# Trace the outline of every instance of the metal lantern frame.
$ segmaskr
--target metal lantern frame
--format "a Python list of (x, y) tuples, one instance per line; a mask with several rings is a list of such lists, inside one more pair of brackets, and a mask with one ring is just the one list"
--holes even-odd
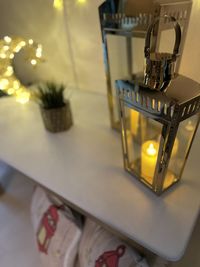
[[(129, 13), (133, 13), (133, 15), (128, 15), (128, 16), (124, 13), (122, 1), (118, 0), (119, 4), (118, 9), (115, 13), (102, 13), (101, 7), (107, 2), (105, 1), (99, 8), (99, 12), (102, 36), (103, 49), (104, 53), (104, 61), (106, 78), (107, 90), (108, 104), (110, 116), (110, 122), (112, 128), (118, 131), (120, 130), (120, 126), (119, 119), (117, 111), (117, 103), (115, 93), (115, 89), (112, 85), (111, 68), (109, 60), (108, 45), (108, 41), (107, 39), (108, 35), (123, 36), (126, 38), (126, 55), (121, 56), (127, 57), (127, 61), (128, 77), (123, 78), (130, 79), (135, 79), (132, 69), (132, 38), (145, 38), (148, 27), (152, 20), (154, 18), (159, 16), (162, 17), (165, 15), (172, 16), (178, 21), (181, 26), (182, 30), (182, 41), (180, 47), (180, 54), (182, 54), (189, 22), (190, 14), (191, 12), (192, 2), (190, 1), (164, 3), (154, 3), (153, 6), (152, 11), (149, 10), (149, 13), (144, 13), (142, 9), (140, 13), (133, 10), (129, 10)], [(173, 27), (171, 23), (167, 19), (163, 21), (160, 21), (157, 27), (153, 34), (152, 50), (155, 50), (159, 48), (161, 35), (162, 31), (172, 29)], [(135, 24), (138, 26), (129, 30), (122, 27), (124, 23), (130, 26)], [(179, 57), (176, 66), (176, 74), (179, 70), (181, 57)]]
[[(180, 75), (172, 83), (165, 94), (164, 92), (153, 91), (131, 81), (120, 80), (116, 81), (116, 87), (119, 104), (119, 110), (121, 125), (121, 130), (123, 154), (124, 166), (125, 170), (143, 183), (158, 195), (172, 186), (180, 180), (183, 172), (184, 167), (190, 151), (200, 120), (200, 87), (199, 83)], [(137, 174), (130, 168), (130, 164), (128, 152), (128, 145), (126, 133), (127, 118), (125, 114), (125, 106), (136, 111), (151, 119), (161, 123), (162, 127), (159, 150), (152, 184), (150, 184), (142, 177)], [(192, 138), (184, 158), (184, 161), (181, 168), (180, 176), (176, 179), (173, 182), (169, 187), (164, 188), (165, 175), (166, 175), (175, 140), (180, 123), (195, 114), (197, 114), (198, 121), (196, 123)]]

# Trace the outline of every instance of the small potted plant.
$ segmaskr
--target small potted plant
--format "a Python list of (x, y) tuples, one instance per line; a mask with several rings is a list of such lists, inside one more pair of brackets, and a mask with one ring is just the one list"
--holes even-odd
[(64, 99), (64, 94), (65, 86), (61, 84), (62, 85), (58, 85), (52, 82), (48, 82), (43, 85), (38, 87), (38, 91), (37, 92), (36, 97), (40, 105), (41, 114), (44, 122), (44, 124), (47, 130), (54, 133), (64, 131), (68, 129), (72, 126), (73, 122), (72, 119), (72, 115), (69, 100)]
[(0, 88), (0, 97), (7, 96), (8, 96), (8, 94), (2, 90)]

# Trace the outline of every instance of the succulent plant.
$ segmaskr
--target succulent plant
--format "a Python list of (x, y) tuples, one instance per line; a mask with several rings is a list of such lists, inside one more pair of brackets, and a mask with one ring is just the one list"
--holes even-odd
[(52, 82), (48, 82), (43, 85), (40, 85), (36, 94), (36, 98), (40, 105), (45, 109), (49, 109), (60, 108), (64, 106), (65, 106), (65, 102), (64, 95), (65, 86), (62, 84), (56, 84)]

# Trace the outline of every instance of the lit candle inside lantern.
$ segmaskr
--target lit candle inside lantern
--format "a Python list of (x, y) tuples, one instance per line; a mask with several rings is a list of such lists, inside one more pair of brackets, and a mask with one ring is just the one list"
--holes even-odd
[(139, 123), (139, 112), (136, 111), (132, 109), (130, 111), (130, 123), (131, 133), (135, 136), (137, 135)]
[[(159, 143), (155, 141), (151, 140), (146, 142), (142, 145), (142, 154), (141, 173), (143, 178), (152, 185), (156, 166), (159, 148)], [(164, 182), (164, 188), (166, 188), (170, 186), (174, 181), (175, 177), (173, 173), (169, 172), (167, 175)], [(175, 153), (177, 152), (178, 146), (178, 142), (175, 141)]]
[(152, 184), (153, 178), (154, 176), (157, 159), (158, 154), (159, 144), (155, 141), (152, 140), (145, 142), (142, 146), (141, 171), (142, 177), (146, 180), (151, 184)]

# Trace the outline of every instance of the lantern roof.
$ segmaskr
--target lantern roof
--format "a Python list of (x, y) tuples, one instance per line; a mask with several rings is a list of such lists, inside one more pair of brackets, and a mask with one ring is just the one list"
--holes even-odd
[(137, 110), (146, 112), (164, 119), (170, 120), (175, 116), (174, 111), (175, 111), (177, 120), (181, 121), (199, 112), (200, 110), (200, 84), (191, 79), (181, 75), (177, 75), (176, 79), (173, 79), (166, 92), (162, 92), (150, 89), (144, 86), (140, 80), (136, 81), (126, 80), (117, 80), (116, 83), (117, 92), (120, 99), (126, 102), (128, 106), (133, 108)]

